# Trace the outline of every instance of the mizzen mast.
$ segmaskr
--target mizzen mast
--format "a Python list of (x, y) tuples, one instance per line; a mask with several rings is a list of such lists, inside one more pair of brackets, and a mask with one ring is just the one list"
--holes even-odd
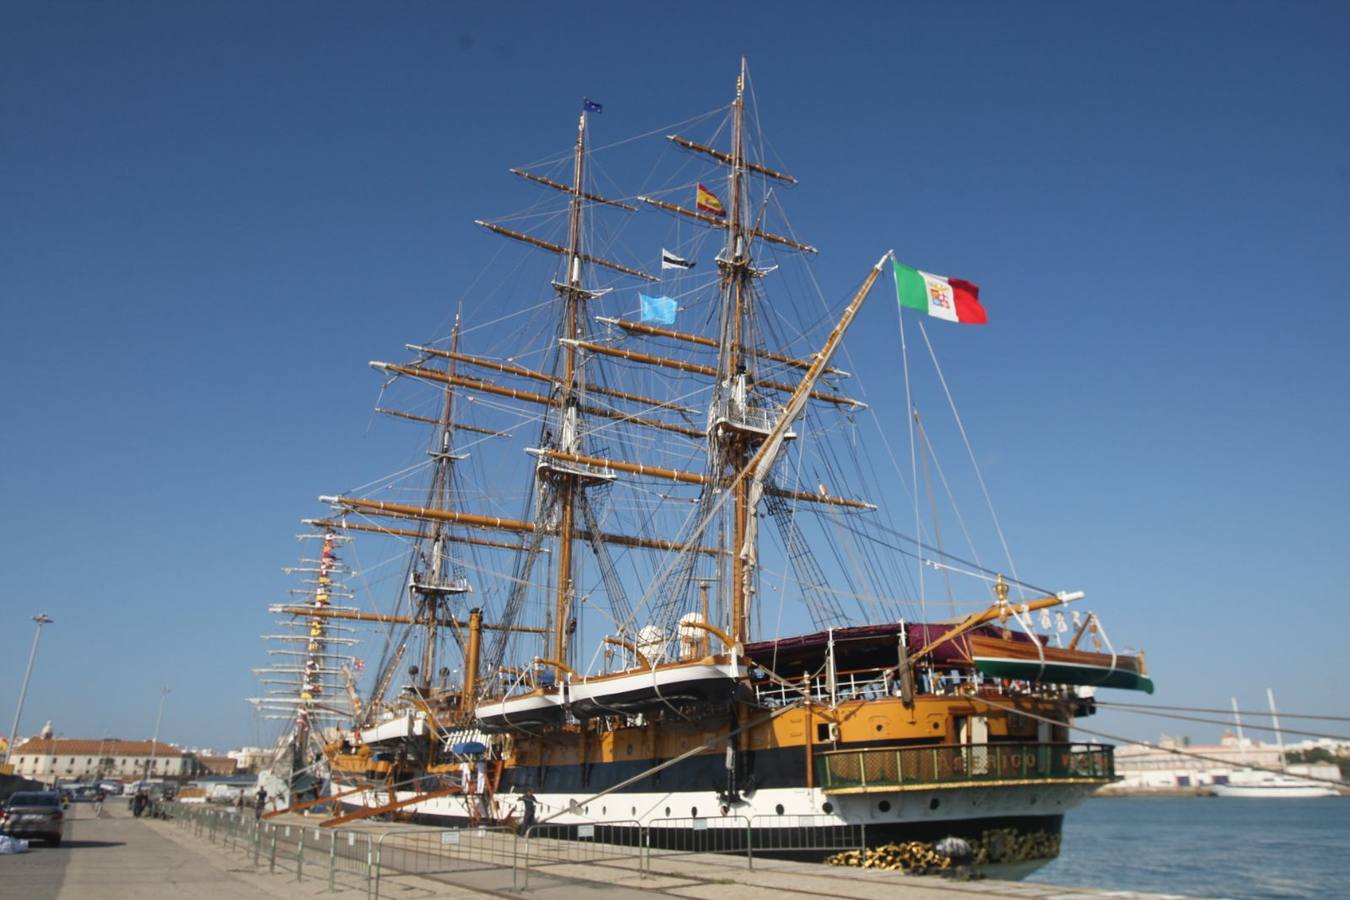
[[(472, 589), (461, 568), (452, 561), (448, 546), (450, 538), (447, 523), (441, 519), (430, 522), (429, 548), (416, 554), (410, 575), (409, 587), (415, 599), (415, 617), (425, 621), (424, 642), (419, 666), (420, 688), (424, 697), (432, 693), (440, 623), (447, 617), (452, 599), (470, 593)], [(453, 434), (454, 388), (448, 382), (443, 389), (442, 415), (439, 421), (435, 448), (428, 451), (434, 462), (430, 495), (432, 507), (441, 510), (450, 509), (454, 464), (467, 456), (453, 451)], [(461, 327), (457, 314), (451, 340), (451, 351), (457, 352)], [(446, 376), (453, 376), (456, 362), (452, 357), (446, 364)], [(461, 645), (462, 639), (458, 632), (452, 632)], [(472, 691), (473, 685), (465, 684), (466, 692)]]

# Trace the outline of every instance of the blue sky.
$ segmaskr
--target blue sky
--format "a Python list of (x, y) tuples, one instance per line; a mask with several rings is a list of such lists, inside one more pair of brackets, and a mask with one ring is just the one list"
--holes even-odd
[[(364, 362), (401, 356), (402, 343), (444, 336), (456, 302), (484, 316), (468, 286), (500, 242), (471, 222), (528, 203), (504, 169), (566, 150), (581, 96), (604, 102), (594, 139), (619, 141), (726, 103), (740, 53), (749, 56), (762, 125), (779, 160), (804, 182), (789, 198), (794, 223), (823, 250), (814, 268), (828, 298), (838, 300), (887, 247), (913, 265), (978, 281), (992, 321), (984, 330), (932, 326), (1020, 569), (1029, 581), (1088, 591), (1115, 636), (1147, 648), (1160, 702), (1221, 707), (1231, 694), (1255, 708), (1270, 685), (1290, 711), (1347, 713), (1340, 685), (1350, 567), (1348, 294), (1350, 218), (1350, 14), (1341, 3), (1034, 4), (918, 3), (791, 8), (591, 4), (571, 14), (547, 4), (7, 4), (0, 40), (0, 340), (10, 384), (1, 435), (0, 713), (7, 728), (37, 611), (51, 614), (21, 732), (51, 719), (66, 736), (149, 736), (161, 684), (172, 687), (162, 733), (170, 740), (223, 747), (263, 738), (248, 706), (268, 603), (282, 598), (299, 518), (323, 512), (314, 498), (379, 476), (420, 452), (409, 432), (370, 421), (379, 383)], [(870, 399), (893, 409), (894, 314), (883, 285), (848, 344), (851, 356), (884, 374), (869, 382)], [(1217, 729), (1115, 715), (1098, 719), (1101, 728), (1149, 738), (1164, 730), (1212, 738)]]

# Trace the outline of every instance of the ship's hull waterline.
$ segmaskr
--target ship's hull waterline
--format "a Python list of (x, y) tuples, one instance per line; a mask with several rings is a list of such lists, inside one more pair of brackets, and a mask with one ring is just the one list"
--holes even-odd
[[(575, 840), (579, 826), (606, 824), (608, 841), (637, 844), (637, 832), (645, 830), (650, 847), (687, 848), (691, 831), (705, 829), (721, 831), (715, 846), (726, 851), (743, 850), (748, 831), (756, 854), (818, 859), (847, 848), (839, 842), (851, 840), (871, 846), (912, 841), (935, 842), (952, 835), (978, 844), (987, 832), (1011, 828), (1022, 834), (1060, 835), (1064, 813), (1080, 804), (1097, 786), (1080, 784), (981, 786), (832, 796), (813, 788), (766, 788), (729, 807), (716, 791), (616, 792), (578, 806), (588, 795), (536, 792), (536, 822), (548, 824), (547, 837)], [(429, 798), (401, 808), (400, 815), (420, 824), (450, 828), (483, 824), (476, 796), (452, 795)], [(416, 792), (376, 790), (350, 794), (337, 802), (352, 811), (415, 798)], [(518, 822), (523, 811), (522, 794), (514, 791), (495, 795), (497, 820)], [(355, 788), (351, 785), (334, 783), (335, 795)]]

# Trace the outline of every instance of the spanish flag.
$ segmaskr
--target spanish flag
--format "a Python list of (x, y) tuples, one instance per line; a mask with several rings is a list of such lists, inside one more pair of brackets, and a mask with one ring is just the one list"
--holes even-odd
[(720, 217), (726, 217), (725, 209), (720, 199), (701, 183), (697, 184), (696, 207), (698, 211)]

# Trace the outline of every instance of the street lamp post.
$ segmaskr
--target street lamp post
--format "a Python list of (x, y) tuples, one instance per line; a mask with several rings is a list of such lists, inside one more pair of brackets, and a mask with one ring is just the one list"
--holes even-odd
[(148, 783), (154, 764), (156, 753), (165, 700), (167, 696), (171, 691), (166, 687), (162, 687), (160, 700), (149, 759), (148, 758), (146, 773), (144, 780)]
[(22, 684), (15, 716), (11, 728), (4, 761), (8, 764), (13, 752), (29, 682), (34, 663), (40, 637), (42, 626), (54, 622), (47, 614), (40, 614), (32, 617), (37, 626)]

